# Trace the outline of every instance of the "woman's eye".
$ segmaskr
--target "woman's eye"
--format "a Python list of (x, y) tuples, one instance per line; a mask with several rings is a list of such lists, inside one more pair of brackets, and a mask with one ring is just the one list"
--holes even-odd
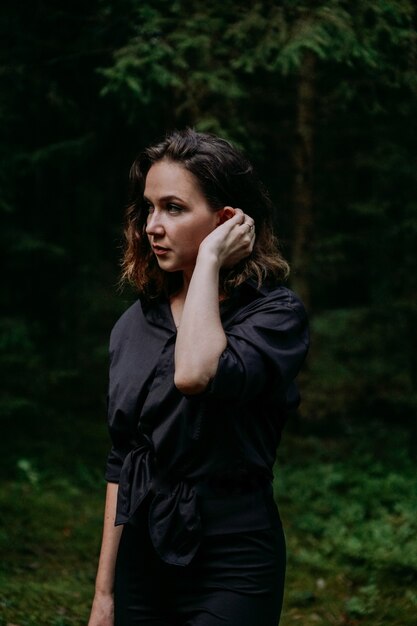
[(167, 205), (167, 209), (169, 212), (174, 214), (182, 212), (183, 208), (175, 204), (170, 203)]
[(147, 203), (145, 206), (148, 213), (149, 214), (153, 213), (154, 209), (154, 208), (151, 204)]

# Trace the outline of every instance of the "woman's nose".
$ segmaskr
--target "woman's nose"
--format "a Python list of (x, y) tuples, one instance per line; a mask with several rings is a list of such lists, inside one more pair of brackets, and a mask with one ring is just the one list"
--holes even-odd
[(146, 233), (149, 235), (157, 234), (159, 235), (164, 234), (164, 229), (163, 222), (161, 218), (162, 217), (159, 211), (153, 209), (153, 212), (148, 215), (146, 226)]

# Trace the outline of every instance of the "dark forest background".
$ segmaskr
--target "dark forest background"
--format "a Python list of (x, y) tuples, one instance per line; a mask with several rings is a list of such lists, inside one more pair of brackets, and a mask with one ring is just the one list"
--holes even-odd
[(416, 450), (417, 172), (417, 8), (412, 0), (236, 1), (158, 0), (3, 2), (0, 15), (0, 192), (2, 268), (0, 353), (2, 450), (0, 467), (4, 480), (2, 500), (0, 624), (70, 626), (84, 623), (92, 591), (100, 529), (103, 463), (106, 450), (105, 407), (108, 334), (118, 315), (135, 299), (133, 291), (117, 289), (129, 166), (139, 151), (172, 128), (189, 126), (220, 134), (245, 149), (269, 189), (277, 208), (276, 227), (292, 269), (290, 285), (304, 300), (311, 318), (312, 347), (300, 381), (303, 399), (300, 411), (288, 426), (277, 470), (277, 491), (290, 537), (288, 592), (282, 625), (298, 623), (412, 625), (417, 605), (416, 481), (414, 467)]

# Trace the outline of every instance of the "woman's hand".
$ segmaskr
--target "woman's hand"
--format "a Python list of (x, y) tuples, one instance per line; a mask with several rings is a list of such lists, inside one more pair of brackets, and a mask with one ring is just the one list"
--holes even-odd
[(88, 622), (88, 626), (114, 626), (114, 603), (112, 594), (96, 593), (93, 602), (90, 617)]
[(231, 207), (225, 207), (222, 211), (223, 218), (225, 221), (218, 226), (201, 242), (199, 250), (199, 255), (210, 254), (215, 256), (219, 264), (219, 268), (224, 267), (232, 267), (245, 258), (252, 252), (255, 240), (255, 231), (254, 220), (240, 209), (234, 209)]

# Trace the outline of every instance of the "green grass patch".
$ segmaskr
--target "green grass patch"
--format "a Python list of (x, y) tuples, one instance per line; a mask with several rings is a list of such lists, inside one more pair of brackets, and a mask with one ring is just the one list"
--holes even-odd
[(417, 578), (417, 476), (407, 433), (400, 429), (382, 429), (379, 424), (358, 428), (337, 437), (295, 436), (287, 433), (280, 451), (276, 470), (275, 491), (285, 526), (288, 544), (288, 564), (283, 626), (314, 623), (327, 625), (408, 626), (415, 624), (417, 594), (414, 590)]
[(104, 486), (97, 482), (97, 488), (77, 488), (67, 480), (60, 480), (34, 484), (20, 482), (8, 483), (2, 491), (0, 499), (0, 507), (4, 512), (2, 530), (0, 534), (0, 550), (2, 557), (0, 568), (0, 626), (11, 623), (20, 626), (73, 626), (85, 623), (94, 582), (96, 562), (99, 546), (103, 502)]
[[(405, 430), (373, 424), (344, 430), (329, 436), (312, 432), (285, 432), (278, 457), (274, 488), (286, 531), (288, 550), (287, 581), (282, 626), (317, 624), (345, 626), (414, 626), (417, 609), (417, 481), (412, 443)], [(2, 522), (0, 534), (0, 626), (85, 626), (92, 597), (100, 538), (105, 486), (102, 479), (102, 463), (96, 466), (96, 459), (105, 454), (106, 444), (102, 426), (79, 418), (80, 423), (70, 425), (76, 435), (89, 438), (70, 463), (64, 451), (76, 449), (76, 442), (55, 440), (34, 446), (30, 457), (27, 448), (9, 451), (9, 463), (13, 464), (13, 479), (5, 482), (0, 495)]]

